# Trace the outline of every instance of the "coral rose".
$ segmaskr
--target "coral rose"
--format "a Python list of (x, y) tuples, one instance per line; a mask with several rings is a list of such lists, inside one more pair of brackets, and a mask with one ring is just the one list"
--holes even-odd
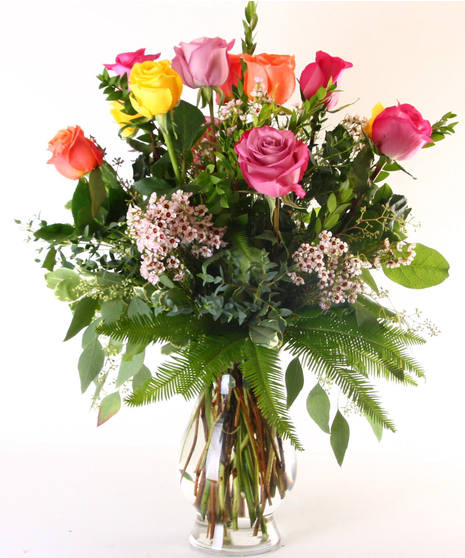
[(173, 69), (179, 73), (182, 79), (183, 83), (192, 88), (197, 88), (205, 86), (220, 86), (225, 82), (229, 74), (229, 65), (228, 52), (234, 45), (234, 40), (228, 43), (224, 40), (218, 37), (214, 38), (203, 37), (187, 43), (180, 42), (179, 47), (174, 47), (176, 55), (172, 62)]
[(83, 131), (79, 126), (75, 126), (60, 130), (52, 140), (48, 143), (48, 149), (52, 152), (52, 156), (47, 162), (54, 165), (59, 172), (66, 177), (72, 179), (77, 179), (102, 164), (103, 158), (103, 151), (91, 140), (85, 137)]
[(154, 61), (160, 57), (160, 53), (153, 55), (145, 55), (145, 48), (141, 48), (133, 52), (129, 52), (121, 53), (116, 57), (116, 62), (113, 64), (104, 64), (104, 67), (108, 69), (113, 71), (120, 76), (123, 76), (125, 74), (129, 74), (131, 70), (135, 63), (140, 63), (146, 61)]
[[(303, 96), (308, 100), (317, 92), (320, 87), (326, 88), (330, 79), (339, 85), (341, 76), (344, 70), (353, 66), (353, 64), (338, 57), (334, 57), (322, 51), (317, 51), (315, 62), (308, 64), (304, 69), (300, 78), (300, 85)], [(338, 94), (333, 92), (328, 96), (327, 103), (327, 109), (331, 108), (337, 104), (338, 98)]]
[(241, 74), (241, 58), (247, 64), (247, 68), (244, 78), (244, 89), (250, 99), (253, 93), (257, 88), (258, 82), (263, 91), (267, 94), (278, 104), (283, 104), (290, 98), (295, 88), (295, 60), (294, 56), (288, 55), (280, 55), (263, 53), (255, 56), (246, 54), (234, 55), (229, 55), (230, 65), (230, 72), (228, 78), (221, 88), (227, 98), (232, 97), (232, 86), (237, 84)]
[(294, 191), (298, 197), (305, 197), (305, 192), (299, 183), (303, 176), (309, 161), (309, 151), (307, 146), (296, 138), (291, 130), (281, 130), (268, 126), (264, 126), (260, 128), (253, 128), (243, 133), (242, 137), (235, 147), (240, 167), (245, 180), (253, 188), (260, 193), (274, 197), (282, 197)]
[(129, 77), (129, 84), (131, 91), (131, 103), (136, 111), (141, 115), (151, 119), (156, 115), (165, 114), (176, 106), (180, 98), (183, 86), (181, 77), (176, 71), (172, 69), (168, 60), (160, 61), (148, 61), (134, 64)]
[(399, 104), (396, 106), (388, 107), (378, 114), (372, 124), (372, 139), (382, 153), (393, 159), (400, 160), (404, 160), (409, 158), (416, 154), (425, 144), (432, 141), (431, 137), (432, 129), (430, 122), (424, 119), (418, 110), (410, 104)]

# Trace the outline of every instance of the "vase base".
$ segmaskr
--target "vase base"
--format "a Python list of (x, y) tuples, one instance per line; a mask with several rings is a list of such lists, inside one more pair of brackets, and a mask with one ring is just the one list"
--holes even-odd
[(216, 524), (213, 540), (207, 536), (207, 522), (202, 520), (200, 516), (197, 517), (189, 539), (191, 546), (197, 550), (207, 553), (212, 554), (228, 556), (251, 556), (261, 554), (275, 550), (280, 546), (280, 536), (276, 526), (272, 515), (264, 516), (264, 521), (266, 525), (266, 536), (260, 530), (257, 536), (253, 534), (253, 528), (250, 527), (250, 521), (246, 518), (239, 518), (238, 523), (238, 529), (225, 528), (223, 524)]

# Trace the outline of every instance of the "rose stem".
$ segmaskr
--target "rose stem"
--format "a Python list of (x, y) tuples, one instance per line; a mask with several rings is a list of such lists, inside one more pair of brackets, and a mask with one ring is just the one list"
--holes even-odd
[(181, 481), (182, 481), (186, 472), (187, 468), (192, 456), (195, 449), (196, 444), (198, 435), (199, 424), (200, 414), (200, 405), (199, 405), (196, 412), (195, 427), (193, 441), (192, 445), (187, 458), (183, 469), (181, 475)]
[(168, 151), (169, 156), (178, 185), (183, 182), (180, 171), (178, 163), (171, 134), (168, 127), (167, 120), (167, 114), (160, 114), (155, 116), (159, 123)]

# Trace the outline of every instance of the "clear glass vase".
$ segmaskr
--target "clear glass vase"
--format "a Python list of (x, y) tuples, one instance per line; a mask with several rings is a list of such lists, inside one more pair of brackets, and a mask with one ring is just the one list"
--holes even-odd
[(276, 549), (281, 540), (273, 518), (273, 512), (294, 484), (296, 471), (296, 456), (294, 448), (278, 436), (275, 428), (271, 427), (261, 413), (255, 395), (236, 368), (230, 374), (226, 374), (199, 397), (184, 438), (179, 462), (180, 480), (183, 491), (196, 508), (197, 515), (189, 540), (193, 547), (210, 553), (243, 556), (259, 554)]

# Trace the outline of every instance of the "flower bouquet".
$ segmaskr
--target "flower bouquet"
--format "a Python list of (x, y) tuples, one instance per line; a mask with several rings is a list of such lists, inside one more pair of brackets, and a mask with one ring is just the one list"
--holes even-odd
[[(413, 105), (376, 106), (370, 119), (347, 115), (334, 126), (335, 115), (348, 107), (337, 107), (341, 76), (352, 64), (321, 51), (304, 69), (296, 86), (294, 56), (255, 53), (256, 5), (247, 3), (241, 54), (231, 54), (235, 41), (204, 37), (175, 47), (172, 62), (140, 50), (120, 54), (97, 77), (129, 149), (133, 176), (124, 178), (121, 159), (109, 161), (104, 149), (77, 126), (63, 129), (50, 141), (51, 162), (63, 176), (78, 181), (69, 204), (71, 222), (30, 224), (35, 239), (45, 251), (46, 283), (73, 313), (65, 340), (83, 332), (78, 368), (82, 392), (93, 386), (99, 426), (119, 411), (123, 400), (129, 406), (145, 405), (176, 394), (197, 399), (182, 448), (179, 468), (181, 484), (198, 510), (190, 540), (195, 546), (215, 552), (251, 554), (273, 549), (280, 542), (271, 512), (295, 482), (295, 449), (302, 449), (288, 410), (304, 386), (304, 375), (311, 384), (306, 401), (309, 415), (328, 436), (337, 461), (342, 465), (350, 435), (345, 409), (349, 405), (368, 420), (377, 436), (395, 426), (379, 402), (371, 377), (413, 386), (424, 370), (408, 353), (408, 346), (424, 342), (402, 317), (385, 304), (377, 279), (382, 274), (407, 288), (427, 288), (442, 282), (448, 276), (448, 264), (436, 250), (407, 239), (410, 210), (407, 199), (386, 182), (392, 173), (407, 172), (399, 163), (454, 132), (454, 114), (448, 112), (432, 126)], [(156, 368), (144, 359), (147, 346), (159, 343), (166, 360)], [(197, 106), (180, 99), (184, 86), (198, 90)], [(299, 86), (302, 101), (296, 106), (284, 105)], [(286, 350), (292, 359), (283, 374), (280, 363), (280, 352)], [(338, 407), (331, 404), (330, 393), (340, 391)]]

